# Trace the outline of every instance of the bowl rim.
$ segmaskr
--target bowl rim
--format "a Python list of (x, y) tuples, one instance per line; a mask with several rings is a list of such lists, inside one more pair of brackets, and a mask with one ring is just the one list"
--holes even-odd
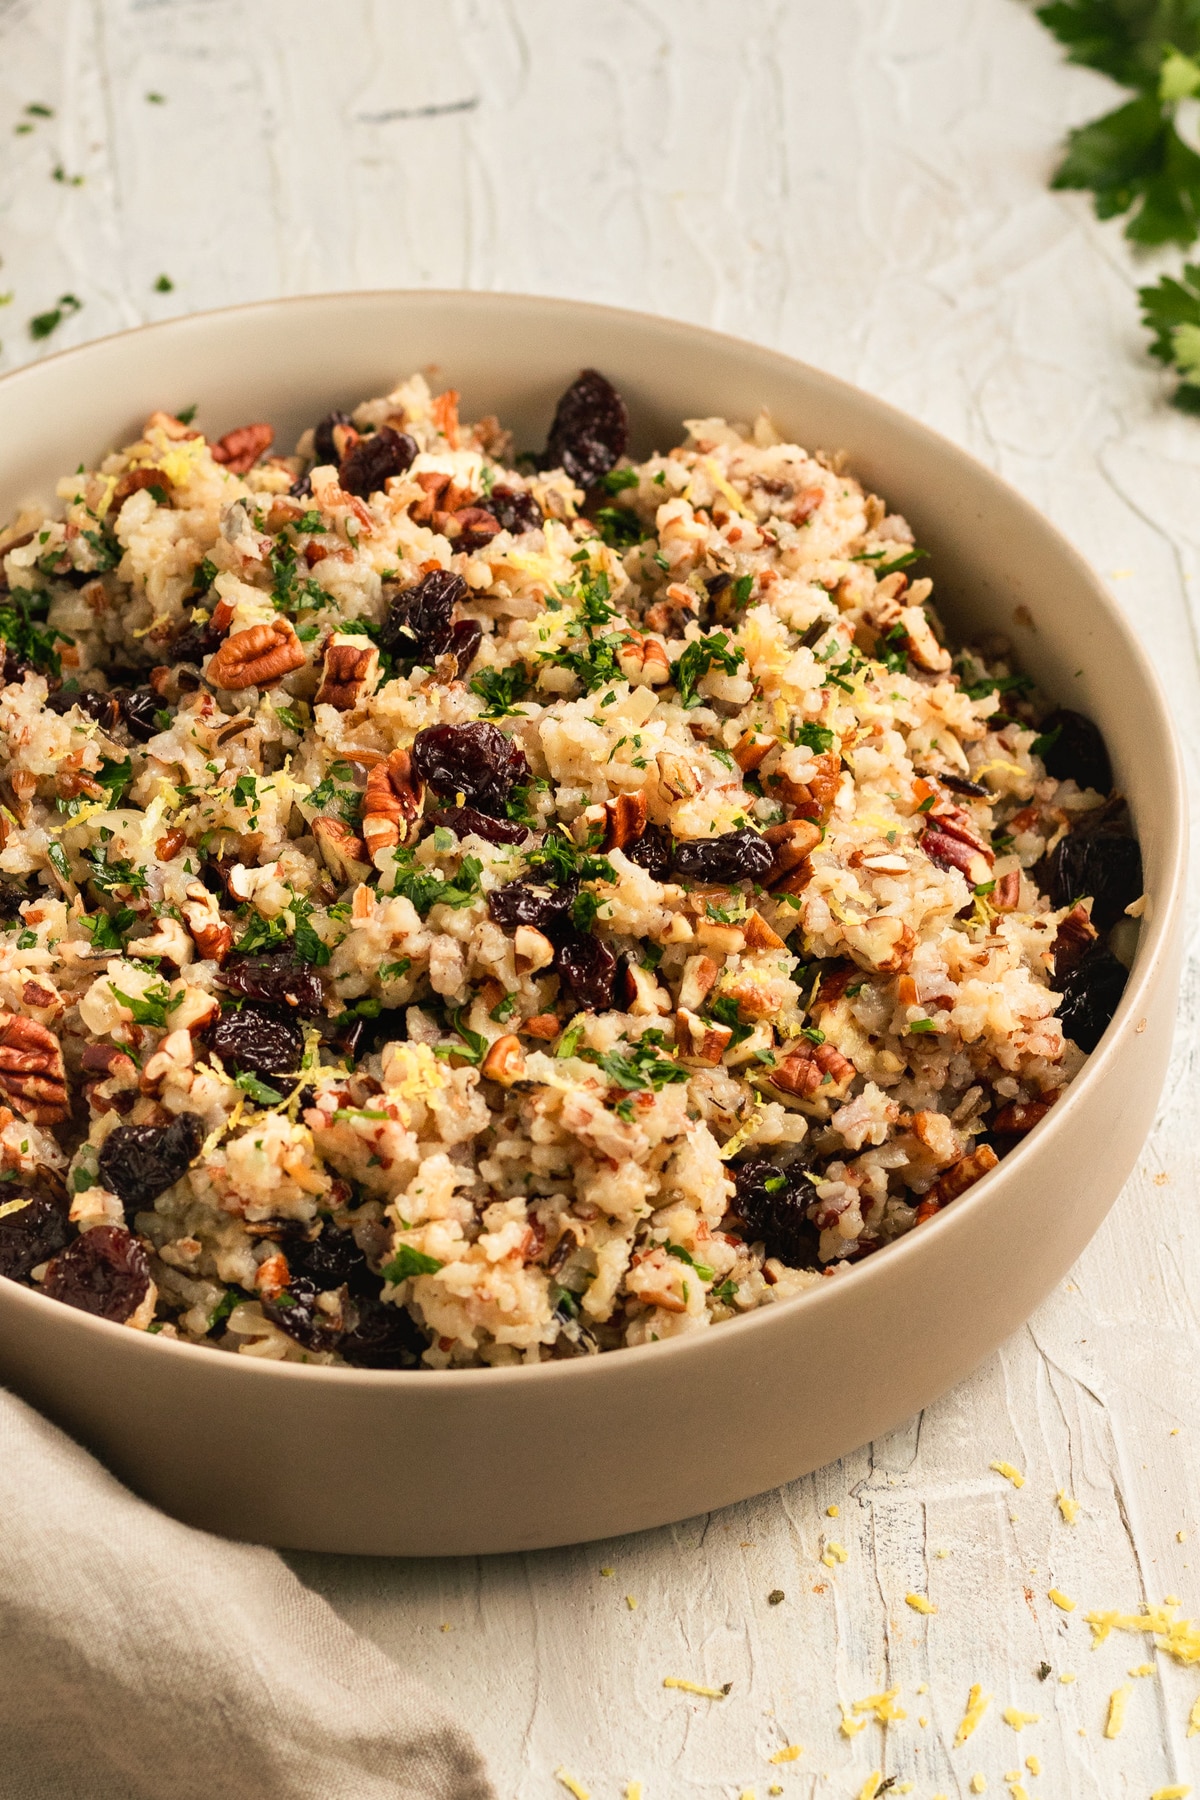
[[(648, 1361), (707, 1352), (736, 1333), (744, 1335), (791, 1311), (832, 1305), (851, 1283), (866, 1304), (870, 1288), (922, 1252), (934, 1232), (944, 1241), (1022, 1172), (1041, 1147), (1065, 1131), (1095, 1078), (1118, 1055), (1119, 1025), (1140, 1008), (1171, 947), (1184, 897), (1188, 855), (1188, 814), (1181, 748), (1161, 681), (1145, 649), (1090, 563), (1069, 538), (1008, 479), (945, 434), (868, 390), (770, 345), (662, 314), (569, 298), (505, 290), (421, 288), (336, 290), (280, 296), (190, 312), (116, 331), (51, 353), (0, 374), (0, 405), (7, 394), (46, 367), (85, 358), (126, 339), (183, 333), (189, 325), (236, 320), (272, 311), (390, 302), (429, 307), (466, 304), (517, 311), (533, 306), (579, 317), (590, 315), (645, 328), (793, 366), (834, 399), (852, 396), (971, 467), (1043, 532), (1048, 532), (1116, 630), (1148, 693), (1165, 756), (1160, 801), (1167, 870), (1150, 916), (1144, 918), (1133, 967), (1116, 1013), (1096, 1050), (1048, 1116), (999, 1163), (946, 1210), (855, 1264), (844, 1264), (818, 1287), (721, 1323), (715, 1340), (711, 1329), (591, 1356), (526, 1365), (436, 1370), (383, 1370), (214, 1355), (203, 1366), (257, 1371), (260, 1378), (331, 1382), (369, 1392), (463, 1393), (507, 1379), (525, 1384), (608, 1379), (601, 1370), (632, 1375)], [(142, 1331), (125, 1332), (129, 1354), (181, 1353), (190, 1357), (205, 1347)], [(62, 1305), (18, 1282), (0, 1281), (0, 1306), (46, 1308)], [(113, 1322), (71, 1307), (76, 1328), (100, 1332), (111, 1348)]]

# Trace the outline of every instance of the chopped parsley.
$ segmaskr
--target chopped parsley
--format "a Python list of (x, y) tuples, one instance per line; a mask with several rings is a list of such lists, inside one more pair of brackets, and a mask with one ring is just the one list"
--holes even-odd
[(173, 997), (164, 981), (152, 982), (140, 996), (130, 996), (119, 989), (111, 980), (108, 985), (115, 998), (131, 1012), (133, 1023), (161, 1028), (166, 1026), (168, 1013), (179, 1005), (183, 997), (183, 992)]
[(54, 307), (32, 317), (29, 322), (29, 334), (36, 341), (43, 340), (52, 334), (61, 324), (64, 318), (80, 310), (83, 303), (71, 293), (62, 294)]
[(671, 667), (671, 678), (677, 690), (680, 703), (685, 709), (691, 709), (704, 703), (696, 691), (700, 681), (715, 667), (730, 675), (734, 674), (744, 660), (744, 653), (740, 647), (732, 644), (726, 633), (720, 632), (689, 643), (679, 658)]
[(517, 713), (516, 702), (523, 698), (531, 686), (530, 673), (523, 663), (517, 662), (503, 668), (483, 668), (469, 682), (470, 690), (486, 702), (483, 718), (494, 719)]
[(406, 1244), (400, 1244), (391, 1262), (384, 1265), (382, 1272), (388, 1281), (398, 1283), (416, 1276), (435, 1273), (443, 1267), (442, 1262)]

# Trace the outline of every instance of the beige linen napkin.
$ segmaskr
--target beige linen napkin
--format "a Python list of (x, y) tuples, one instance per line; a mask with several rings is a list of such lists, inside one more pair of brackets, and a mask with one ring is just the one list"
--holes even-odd
[(85, 1452), (13, 1396), (0, 1392), (0, 1795), (9, 1800), (315, 1800), (496, 1800), (472, 1739), (421, 1685), (357, 1636), (270, 1551), (232, 1543), (176, 1523), (132, 1495)]

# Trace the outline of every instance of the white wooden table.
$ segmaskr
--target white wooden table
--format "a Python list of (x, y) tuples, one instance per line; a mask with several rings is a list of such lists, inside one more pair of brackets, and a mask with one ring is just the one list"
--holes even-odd
[[(47, 349), (172, 313), (281, 293), (390, 285), (491, 286), (594, 298), (695, 319), (777, 345), (881, 393), (971, 448), (1041, 505), (1108, 576), (1159, 668), (1196, 764), (1200, 424), (1172, 412), (1142, 347), (1133, 288), (1148, 275), (1078, 197), (1052, 196), (1045, 185), (1063, 128), (1116, 102), (1107, 82), (1067, 66), (1021, 0), (551, 0), (0, 0), (0, 291), (0, 369), (39, 353), (26, 322), (69, 291), (83, 302)], [(691, 1796), (870, 1796), (874, 1770), (921, 1797), (990, 1794), (1126, 1797), (1200, 1779), (1200, 1742), (1185, 1735), (1200, 1678), (1127, 1635), (1092, 1650), (1084, 1612), (1180, 1596), (1186, 1615), (1200, 1615), (1200, 1223), (1197, 1219), (1196, 968), (1185, 981), (1174, 1066), (1155, 1133), (1126, 1192), (1072, 1277), (1007, 1349), (918, 1421), (810, 1479), (729, 1512), (621, 1542), (484, 1562), (391, 1563), (297, 1556), (294, 1566), (356, 1626), (428, 1679), (472, 1723), (505, 1800), (550, 1800), (560, 1769), (597, 1800)], [(842, 1735), (838, 1706), (896, 1686), (906, 1719)], [(973, 1681), (995, 1697), (971, 1739), (952, 1748)], [(1110, 1692), (1131, 1687), (1121, 1735), (1103, 1736)], [(668, 1675), (733, 1691), (718, 1702), (662, 1687)], [(1040, 1718), (1018, 1733), (1001, 1716), (1010, 1705)], [(1055, 1505), (1060, 1488), (1080, 1503), (1072, 1526)], [(1025, 1473), (1021, 1490), (988, 1467), (997, 1460)], [(921, 1617), (904, 1600), (927, 1592), (938, 1612)], [(1069, 1614), (1047, 1600), (1052, 1585), (1079, 1602)], [(846, 1561), (821, 1562), (827, 1537), (845, 1546)]]

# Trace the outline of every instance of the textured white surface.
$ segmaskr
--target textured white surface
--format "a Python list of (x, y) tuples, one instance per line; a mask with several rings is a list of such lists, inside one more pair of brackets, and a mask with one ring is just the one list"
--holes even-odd
[[(33, 355), (25, 321), (71, 290), (85, 303), (48, 347), (181, 311), (285, 292), (386, 285), (469, 285), (578, 295), (692, 318), (777, 345), (885, 395), (977, 452), (1046, 510), (1105, 574), (1159, 666), (1195, 769), (1200, 708), (1196, 643), (1200, 521), (1200, 424), (1170, 412), (1136, 326), (1136, 268), (1115, 226), (1098, 227), (1081, 199), (1045, 190), (1062, 129), (1114, 102), (1106, 81), (1067, 67), (1022, 0), (424, 0), (0, 0), (0, 287), (16, 297), (0, 314), (0, 369)], [(1176, 1595), (1200, 1614), (1200, 1565), (1183, 1532), (1200, 1533), (1200, 1318), (1196, 970), (1186, 977), (1172, 1078), (1140, 1169), (1073, 1277), (1002, 1354), (917, 1422), (809, 1480), (719, 1516), (609, 1545), (481, 1563), (392, 1564), (303, 1557), (294, 1564), (353, 1623), (434, 1684), (477, 1730), (505, 1800), (550, 1800), (560, 1764), (599, 1800), (642, 1780), (646, 1798), (857, 1795), (876, 1769), (922, 1797), (967, 1795), (977, 1770), (996, 1794), (1032, 1754), (1044, 1773), (1021, 1777), (1029, 1794), (1134, 1797), (1200, 1777), (1200, 1742), (1185, 1737), (1200, 1668), (1126, 1674), (1154, 1654), (1142, 1639), (1115, 1637), (1093, 1654), (1083, 1611)], [(837, 1704), (899, 1684), (906, 1721), (842, 1737)], [(996, 1695), (975, 1736), (951, 1748), (972, 1680)], [(313, 1444), (295, 1446), (313, 1465), (314, 1504), (337, 1506), (337, 1478)], [(734, 1688), (719, 1702), (662, 1689), (664, 1675)], [(1103, 1738), (1109, 1691), (1133, 1687), (1122, 1735)], [(30, 134), (12, 135), (30, 101), (57, 109)], [(1018, 1735), (1000, 1717), (1010, 1704), (1041, 1717)], [(928, 1592), (939, 1611), (925, 1619), (904, 1604), (906, 1591)], [(845, 1565), (822, 1566), (825, 1533), (846, 1545)], [(987, 1466), (998, 1458), (1025, 1471), (1019, 1492)], [(1081, 1502), (1074, 1527), (1054, 1507), (1061, 1487)], [(1080, 1602), (1067, 1616), (1045, 1598), (1054, 1584)], [(772, 1766), (771, 1753), (799, 1742), (803, 1756)], [(721, 1456), (721, 1419), (702, 1453)]]

